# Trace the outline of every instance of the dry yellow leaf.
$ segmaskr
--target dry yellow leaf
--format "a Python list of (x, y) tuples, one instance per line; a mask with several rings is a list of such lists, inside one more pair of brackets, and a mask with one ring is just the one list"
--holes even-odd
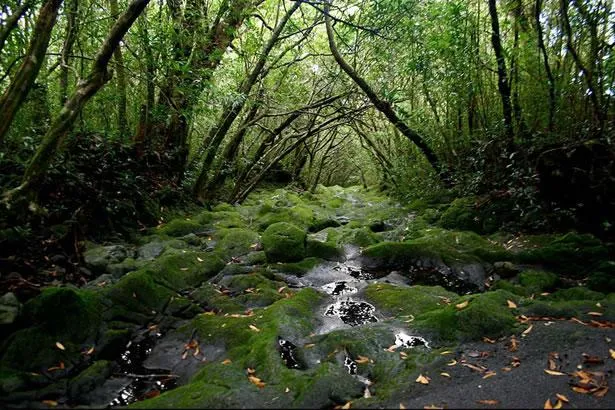
[(446, 355), (454, 353), (451, 351), (446, 350), (448, 351), (444, 351), (439, 354), (442, 355)]
[(232, 363), (231, 359), (227, 359), (229, 358), (225, 359), (226, 360), (222, 361), (222, 364), (227, 365)]
[(280, 287), (277, 291), (278, 293), (282, 293), (282, 290), (283, 292), (285, 288), (286, 290), (286, 286), (284, 286)]
[(256, 332), (260, 332), (260, 329), (253, 325), (249, 325), (249, 328), (254, 331)]
[(399, 347), (396, 345), (392, 345), (390, 346), (386, 349), (384, 350), (391, 352), (395, 352), (395, 350)]
[(307, 349), (310, 348), (314, 347), (316, 345), (313, 343), (307, 343), (309, 344), (305, 344), (304, 347), (305, 348)]
[(557, 393), (556, 396), (558, 399), (559, 400), (563, 402), (568, 403), (569, 401), (569, 400), (565, 395)]
[(533, 328), (533, 325), (530, 325), (527, 329), (522, 332), (523, 337), (524, 336), (529, 334)]
[(547, 369), (544, 369), (544, 372), (550, 375), (555, 376), (565, 376), (566, 374), (561, 372)]
[(66, 350), (63, 344), (59, 342), (56, 342), (55, 345), (57, 348), (63, 351), (65, 351)]
[(204, 260), (197, 256), (196, 258), (198, 262), (204, 262)]
[(609, 388), (605, 386), (594, 392), (593, 395), (596, 397), (604, 397), (608, 391), (609, 389)]
[(92, 355), (94, 353), (95, 349), (95, 348), (93, 345), (91, 348), (87, 350), (85, 354), (88, 355)]
[(484, 376), (481, 378), (485, 379), (495, 376), (497, 373), (494, 371), (490, 371), (486, 372)]
[(546, 409), (553, 409), (553, 407), (550, 400), (551, 399), (547, 399), (545, 403), (543, 408)]
[(404, 410), (407, 408), (401, 403), (399, 403), (399, 408), (400, 410)]
[(485, 337), (482, 338), (483, 342), (491, 344), (495, 344), (496, 342), (495, 340)]
[(513, 301), (509, 300), (507, 300), (507, 306), (512, 309), (518, 308), (517, 307), (517, 306)]
[(451, 377), (449, 373), (443, 372), (441, 372), (440, 375), (444, 377), (450, 378)]
[(498, 400), (494, 400), (486, 399), (484, 400), (478, 400), (477, 403), (481, 404), (492, 405), (496, 405), (500, 402)]
[(589, 312), (586, 314), (593, 316), (601, 316), (604, 314), (600, 312), (596, 312), (592, 311), (593, 312)]
[(346, 410), (351, 408), (351, 403), (353, 402), (349, 401), (341, 407), (341, 409)]
[(443, 407), (439, 407), (434, 404), (429, 404), (431, 405), (424, 406), (423, 409), (430, 410), (441, 410), (445, 408)]
[(426, 385), (429, 384), (430, 380), (430, 378), (422, 375), (421, 373), (417, 378), (415, 382)]
[(186, 271), (189, 269), (186, 267), (182, 268), (179, 269), (182, 271)]
[(453, 366), (457, 364), (457, 361), (453, 359), (451, 362), (447, 363), (448, 366)]
[(564, 403), (560, 400), (557, 400), (557, 401), (553, 408), (556, 409), (558, 409), (562, 408), (563, 404)]
[(585, 394), (589, 393), (589, 390), (576, 386), (572, 386), (571, 389), (576, 392), (578, 393)]
[(609, 349), (610, 356), (614, 361), (615, 359), (615, 350), (613, 349)]
[(455, 305), (455, 307), (459, 310), (460, 310), (468, 306), (469, 302), (469, 300), (466, 300), (466, 301)]
[(364, 356), (359, 355), (357, 359), (354, 361), (358, 364), (364, 364), (369, 362), (369, 358)]
[(259, 388), (263, 388), (265, 387), (265, 383), (259, 378), (255, 376), (251, 375), (248, 375), (248, 378), (251, 383), (255, 385)]
[(58, 402), (53, 400), (43, 400), (42, 403), (45, 404), (50, 407), (56, 407), (58, 404)]

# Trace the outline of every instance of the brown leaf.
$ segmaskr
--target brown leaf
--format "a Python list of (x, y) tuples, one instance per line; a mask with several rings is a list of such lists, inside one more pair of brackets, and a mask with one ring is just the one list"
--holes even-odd
[(353, 402), (349, 401), (341, 407), (341, 409), (346, 410), (351, 408), (351, 403)]
[(518, 357), (514, 356), (511, 361), (511, 366), (515, 368), (520, 366), (520, 359)]
[(364, 364), (369, 362), (369, 358), (364, 356), (359, 355), (357, 359), (354, 361), (358, 364)]
[(84, 353), (87, 355), (92, 355), (94, 353), (95, 349), (95, 347), (93, 346)]
[(586, 323), (578, 319), (579, 318), (572, 317), (570, 320), (574, 322), (578, 323), (582, 325), (587, 325)]
[(305, 343), (304, 348), (308, 349), (313, 347), (316, 345), (313, 343), (309, 343), (307, 344), (306, 345)]
[(253, 374), (255, 373), (255, 369), (249, 368), (246, 369), (246, 370), (248, 374)]
[(400, 410), (404, 410), (407, 408), (401, 403), (399, 403), (399, 408)]
[(277, 291), (278, 293), (282, 293), (284, 290), (285, 288), (286, 290), (286, 286), (284, 286), (280, 287)]
[(459, 310), (463, 309), (468, 306), (469, 302), (469, 300), (467, 300), (463, 302), (455, 305), (455, 307)]
[(254, 331), (256, 332), (260, 332), (260, 329), (253, 325), (249, 325), (249, 328)]
[(433, 404), (429, 405), (422, 407), (427, 410), (443, 410), (444, 408), (445, 407), (440, 407)]
[(569, 400), (566, 396), (562, 394), (556, 393), (556, 397), (561, 401), (567, 403), (569, 402)]
[(556, 409), (558, 409), (562, 408), (563, 404), (564, 403), (560, 400), (557, 400), (557, 401), (553, 408)]
[(578, 393), (587, 394), (589, 393), (589, 391), (588, 389), (576, 386), (572, 386), (571, 389), (576, 392)]
[(61, 370), (65, 369), (65, 365), (63, 361), (60, 361), (58, 365), (58, 366), (49, 367), (47, 370), (47, 371), (52, 372), (52, 371)]
[(430, 380), (430, 378), (422, 375), (423, 374), (420, 374), (415, 381), (415, 382), (426, 385), (429, 384)]
[(544, 369), (544, 372), (550, 375), (555, 376), (564, 376), (567, 374), (562, 372), (546, 369)]
[(45, 404), (50, 407), (56, 407), (58, 404), (58, 402), (53, 400), (42, 400), (42, 403)]
[(518, 342), (515, 336), (511, 336), (510, 343), (508, 349), (511, 352), (513, 352), (517, 350), (518, 348)]
[(232, 363), (231, 359), (227, 359), (229, 358), (226, 359), (223, 361), (222, 362), (223, 365), (228, 365)]
[(517, 307), (517, 306), (513, 301), (509, 300), (507, 300), (507, 306), (512, 309), (518, 308)]
[(546, 409), (553, 409), (553, 407), (550, 400), (551, 399), (547, 399), (545, 403), (543, 408)]
[(510, 367), (504, 367), (500, 370), (507, 372), (512, 371), (512, 368)]
[(405, 360), (409, 357), (407, 353), (402, 351), (400, 353), (399, 351), (400, 357), (403, 360)]
[(613, 349), (609, 349), (609, 353), (611, 358), (614, 360), (615, 360), (615, 350)]
[(394, 345), (389, 346), (387, 349), (384, 350), (391, 352), (395, 352), (395, 350), (400, 346), (398, 346), (394, 344)]
[(494, 371), (490, 371), (486, 372), (484, 376), (481, 378), (485, 379), (495, 376), (497, 373)]
[(63, 351), (65, 351), (66, 350), (63, 344), (59, 342), (56, 342), (55, 345), (57, 348)]
[(480, 404), (491, 405), (495, 405), (499, 404), (499, 402), (498, 400), (494, 400), (487, 399), (483, 400), (479, 400), (476, 402)]
[(491, 344), (495, 344), (496, 342), (495, 340), (485, 337), (482, 338), (483, 342)]
[(593, 393), (594, 396), (597, 397), (604, 397), (607, 393), (609, 389), (605, 386), (606, 387), (602, 387)]
[(531, 331), (533, 327), (533, 325), (530, 325), (527, 329), (522, 332), (522, 336), (528, 335)]
[(583, 363), (586, 364), (602, 364), (605, 362), (604, 361), (601, 357), (597, 356), (589, 355), (584, 353), (582, 354), (583, 358)]
[(595, 312), (593, 311), (591, 312), (586, 313), (591, 316), (601, 316), (604, 314), (600, 312)]
[(443, 372), (441, 372), (440, 375), (444, 377), (450, 378), (451, 377), (449, 373)]
[(251, 375), (248, 375), (248, 378), (251, 383), (255, 385), (259, 388), (263, 388), (265, 387), (265, 383), (259, 378), (255, 376)]

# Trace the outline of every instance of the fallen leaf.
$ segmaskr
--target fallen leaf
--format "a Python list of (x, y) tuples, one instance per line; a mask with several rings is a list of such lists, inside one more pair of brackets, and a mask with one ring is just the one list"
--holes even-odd
[(593, 316), (601, 316), (604, 314), (600, 312), (596, 312), (592, 311), (593, 312), (589, 312), (586, 314)]
[(483, 342), (493, 344), (497, 343), (496, 342), (495, 340), (485, 337), (482, 338)]
[(455, 305), (455, 307), (459, 310), (463, 309), (468, 306), (469, 302), (469, 300), (466, 300), (466, 301)]
[(65, 351), (66, 350), (63, 344), (59, 342), (56, 342), (55, 345), (57, 348), (63, 351)]
[(488, 369), (482, 366), (476, 365), (469, 363), (463, 363), (460, 365), (467, 367), (480, 373), (483, 373)]
[(578, 323), (582, 325), (587, 325), (586, 323), (578, 319), (579, 318), (572, 317), (570, 320), (574, 322)]
[(415, 382), (426, 385), (429, 384), (430, 380), (430, 378), (422, 375), (423, 374), (420, 374), (415, 381)]
[(248, 375), (248, 378), (251, 383), (255, 385), (259, 388), (263, 388), (265, 387), (265, 383), (259, 378), (255, 376), (251, 375)]
[(47, 371), (52, 372), (52, 371), (61, 370), (65, 369), (65, 365), (63, 361), (60, 361), (58, 365), (59, 366), (54, 366), (47, 369)]
[(602, 387), (593, 393), (594, 396), (597, 397), (604, 397), (607, 393), (609, 389), (607, 388), (609, 387)]
[(184, 360), (186, 359), (188, 354), (188, 350), (185, 350), (181, 357), (183, 361)]
[(610, 356), (614, 361), (615, 359), (615, 350), (613, 349), (609, 349)]
[(556, 393), (556, 397), (561, 401), (567, 403), (569, 402), (569, 400), (566, 396), (562, 394)]
[(146, 399), (148, 399), (156, 397), (160, 395), (161, 394), (159, 390), (152, 390), (147, 392), (142, 396)]
[(285, 393), (289, 393), (290, 391), (290, 390), (287, 386), (285, 389)]
[(451, 354), (454, 352), (450, 351), (444, 351), (439, 354), (441, 355), (446, 355)]
[(369, 398), (372, 397), (371, 392), (370, 392), (368, 387), (366, 386), (365, 388), (363, 397), (365, 398)]
[(511, 361), (511, 366), (515, 368), (520, 366), (520, 359), (518, 357), (514, 356)]
[(517, 306), (513, 301), (509, 300), (507, 300), (507, 306), (512, 309), (518, 308), (517, 307)]
[(485, 400), (479, 400), (476, 402), (480, 404), (491, 405), (496, 405), (500, 402), (497, 400), (493, 400), (487, 399)]
[(454, 358), (451, 362), (447, 363), (448, 366), (453, 366), (457, 364), (457, 362)]
[(204, 262), (204, 260), (197, 256), (196, 258), (198, 262)]
[(409, 357), (407, 353), (402, 351), (400, 353), (399, 351), (400, 357), (403, 360), (405, 360)]
[(260, 329), (253, 325), (249, 325), (249, 328), (254, 331), (256, 332), (260, 332)]
[(553, 408), (556, 409), (558, 409), (562, 408), (563, 404), (564, 403), (560, 400), (557, 400), (557, 401)]
[(404, 410), (407, 408), (401, 403), (399, 403), (399, 408), (400, 410)]
[(601, 357), (597, 356), (589, 355), (584, 353), (582, 354), (583, 358), (583, 363), (586, 364), (602, 364), (605, 362), (604, 361)]
[(544, 369), (544, 372), (550, 375), (557, 376), (564, 376), (567, 374), (557, 371), (546, 369)]
[(246, 370), (248, 374), (254, 374), (255, 372), (255, 370), (251, 368), (247, 368)]
[(513, 352), (517, 350), (518, 348), (518, 342), (515, 336), (511, 336), (511, 337), (508, 349), (511, 352)]
[(186, 271), (190, 268), (185, 267), (184, 268), (180, 268), (181, 271)]
[(314, 347), (316, 345), (313, 343), (307, 343), (309, 344), (305, 344), (304, 347), (305, 348), (307, 349), (310, 348)]
[(42, 403), (45, 404), (50, 407), (56, 407), (58, 404), (58, 402), (53, 400), (42, 400)]
[(424, 408), (422, 409), (431, 410), (443, 410), (444, 408), (445, 407), (440, 407), (433, 404), (430, 405), (422, 407)]
[(589, 390), (581, 387), (576, 386), (572, 386), (571, 389), (576, 392), (579, 393), (585, 394), (589, 393)]
[(489, 371), (481, 378), (485, 379), (495, 376), (497, 373), (494, 371)]
[(395, 352), (395, 350), (400, 346), (394, 345), (389, 346), (387, 349), (384, 350), (391, 352)]
[(222, 362), (223, 365), (228, 365), (232, 363), (231, 359), (227, 359), (229, 358), (226, 359), (223, 361)]
[(510, 367), (504, 367), (500, 370), (507, 372), (512, 371), (512, 368)]
[(341, 407), (341, 409), (346, 410), (346, 409), (350, 409), (351, 407), (351, 403), (353, 402), (349, 401)]
[(533, 327), (533, 325), (530, 325), (527, 329), (522, 332), (522, 336), (528, 335), (531, 331)]
[(441, 372), (440, 375), (444, 377), (450, 378), (451, 377), (449, 373), (443, 372)]
[(357, 359), (354, 361), (358, 364), (364, 364), (369, 362), (369, 358), (364, 356), (359, 355)]
[(551, 399), (547, 399), (545, 403), (543, 408), (546, 409), (553, 409), (553, 407), (550, 400)]
[(286, 286), (284, 286), (280, 287), (277, 291), (278, 293), (282, 293), (283, 290), (286, 289)]

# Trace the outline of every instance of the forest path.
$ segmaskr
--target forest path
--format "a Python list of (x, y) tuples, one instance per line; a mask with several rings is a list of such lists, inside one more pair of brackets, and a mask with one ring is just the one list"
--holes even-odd
[(470, 232), (446, 230), (438, 224), (453, 205), (405, 207), (381, 195), (357, 188), (322, 187), (314, 194), (280, 190), (255, 192), (242, 206), (221, 205), (197, 215), (175, 219), (151, 230), (134, 244), (91, 245), (85, 255), (86, 264), (98, 276), (83, 288), (51, 287), (25, 305), (11, 335), (2, 344), (1, 402), (8, 407), (99, 407), (126, 405), (149, 408), (322, 408), (338, 406), (386, 408), (454, 407), (542, 408), (548, 398), (552, 406), (567, 398), (563, 406), (615, 408), (615, 400), (608, 386), (615, 362), (613, 322), (615, 318), (615, 294), (607, 295), (577, 286), (561, 274), (561, 264), (589, 263), (591, 258), (605, 258), (599, 244), (581, 235), (524, 237), (524, 247), (512, 251), (502, 245), (511, 241), (503, 234), (486, 237)]

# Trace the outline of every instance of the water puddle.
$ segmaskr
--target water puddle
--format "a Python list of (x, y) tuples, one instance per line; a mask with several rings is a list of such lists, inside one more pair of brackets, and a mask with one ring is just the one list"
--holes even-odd
[(325, 312), (325, 316), (334, 316), (338, 317), (346, 324), (353, 326), (357, 326), (372, 322), (377, 322), (378, 320), (374, 315), (375, 311), (375, 307), (372, 305), (364, 301), (355, 301), (348, 298), (348, 299), (340, 301), (328, 306)]
[(422, 346), (427, 347), (425, 348), (430, 348), (428, 342), (424, 337), (408, 335), (404, 332), (400, 332), (395, 334), (395, 346), (406, 348), (412, 348)]
[(355, 287), (349, 286), (347, 281), (335, 281), (337, 282), (330, 283), (322, 286), (323, 290), (330, 295), (335, 296), (345, 295), (350, 294), (357, 293), (358, 289)]
[(283, 361), (287, 368), (292, 369), (304, 369), (304, 367), (299, 361), (296, 354), (296, 350), (297, 346), (291, 342), (282, 338), (278, 336), (278, 350)]
[(177, 376), (171, 374), (170, 370), (162, 369), (157, 369), (144, 367), (143, 363), (151, 353), (153, 348), (162, 336), (162, 334), (157, 332), (148, 332), (142, 337), (128, 343), (125, 350), (117, 361), (119, 369), (116, 373), (118, 377), (122, 378), (133, 379), (130, 383), (122, 388), (116, 395), (112, 401), (107, 404), (111, 407), (124, 406), (134, 402), (158, 396), (161, 392), (172, 389), (177, 386)]

